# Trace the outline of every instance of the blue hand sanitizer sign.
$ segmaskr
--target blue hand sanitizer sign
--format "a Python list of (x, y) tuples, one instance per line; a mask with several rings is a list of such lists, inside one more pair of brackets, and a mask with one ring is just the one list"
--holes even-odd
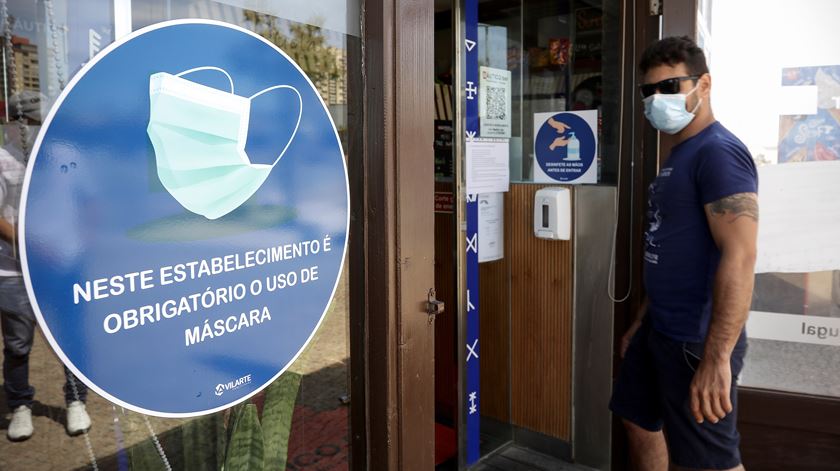
[(22, 268), (32, 305), (48, 341), (63, 361), (83, 382), (112, 402), (138, 412), (165, 417), (195, 416), (224, 409), (257, 393), (284, 372), (301, 353), (322, 322), (336, 290), (344, 260), (349, 219), (348, 179), (338, 131), (311, 80), (282, 50), (260, 36), (230, 24), (200, 20), (180, 20), (144, 27), (104, 49), (73, 78), (53, 107), (38, 136), (24, 183), (20, 228)]
[(564, 183), (568, 184), (589, 183), (597, 183), (597, 165), (592, 164), (596, 162), (597, 150), (597, 122), (598, 118), (596, 110), (553, 113), (535, 113), (534, 118), (534, 154), (535, 158), (534, 181), (544, 183)]

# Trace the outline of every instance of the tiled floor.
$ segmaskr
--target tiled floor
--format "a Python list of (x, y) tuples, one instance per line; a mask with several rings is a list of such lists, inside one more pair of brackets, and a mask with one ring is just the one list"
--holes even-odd
[(517, 445), (511, 444), (494, 453), (483, 460), (472, 469), (475, 471), (592, 471), (590, 468), (568, 463), (526, 448)]

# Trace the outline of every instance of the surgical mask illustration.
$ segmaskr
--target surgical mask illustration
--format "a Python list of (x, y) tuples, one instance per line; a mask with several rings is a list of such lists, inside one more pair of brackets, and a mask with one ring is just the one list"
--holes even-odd
[(696, 91), (697, 87), (696, 85), (688, 94), (664, 94), (658, 93), (648, 97), (643, 100), (644, 106), (644, 114), (653, 127), (668, 134), (675, 134), (679, 132), (683, 129), (694, 119), (696, 111), (702, 102), (702, 98), (698, 102), (694, 109), (690, 112), (686, 110), (686, 103), (687, 97)]
[[(257, 191), (293, 142), (302, 118), (302, 97), (296, 88), (288, 85), (274, 85), (247, 97), (234, 94), (234, 83), (230, 75), (222, 69), (208, 66), (191, 69), (174, 75), (162, 72), (150, 76), (150, 117), (147, 130), (155, 152), (158, 176), (165, 189), (186, 209), (212, 220), (222, 217), (239, 207)], [(298, 100), (297, 120), (288, 141), (272, 164), (253, 164), (245, 151), (249, 125), (251, 101), (261, 95), (276, 90), (291, 90)], [(223, 91), (187, 80), (183, 76), (201, 70), (210, 70), (224, 73), (230, 84), (230, 92)]]

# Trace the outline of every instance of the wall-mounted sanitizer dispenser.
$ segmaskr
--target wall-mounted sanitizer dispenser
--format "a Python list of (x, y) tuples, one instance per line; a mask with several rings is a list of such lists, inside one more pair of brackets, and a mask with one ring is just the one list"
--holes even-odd
[(534, 210), (534, 235), (539, 238), (555, 240), (570, 240), (571, 234), (571, 196), (569, 188), (548, 187), (538, 190), (535, 195)]

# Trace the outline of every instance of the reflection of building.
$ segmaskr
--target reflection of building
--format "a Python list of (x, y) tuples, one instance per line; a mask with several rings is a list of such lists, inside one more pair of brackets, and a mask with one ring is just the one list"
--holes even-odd
[[(30, 43), (28, 39), (22, 37), (12, 36), (12, 60), (8, 67), (14, 67), (14, 80), (9, 80), (12, 95), (26, 90), (37, 91), (40, 89), (39, 74), (38, 49), (36, 45)], [(11, 71), (7, 70), (7, 76), (12, 76)]]
[(331, 56), (334, 61), (334, 70), (338, 71), (333, 75), (323, 78), (315, 83), (317, 89), (326, 103), (329, 105), (346, 104), (346, 57), (344, 49), (333, 47), (327, 48), (327, 54)]

